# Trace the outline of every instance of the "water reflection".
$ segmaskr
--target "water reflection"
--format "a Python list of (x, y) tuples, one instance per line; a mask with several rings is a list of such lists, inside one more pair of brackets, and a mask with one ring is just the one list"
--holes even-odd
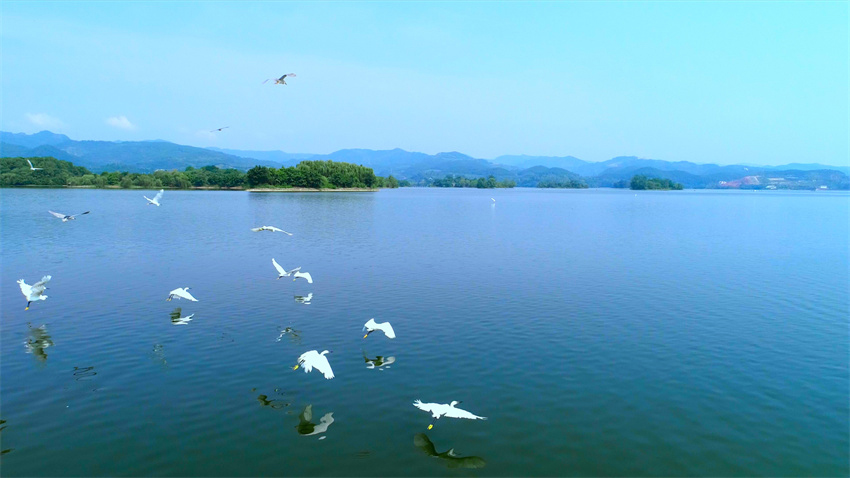
[(46, 324), (36, 328), (34, 328), (28, 323), (29, 331), (29, 335), (25, 342), (26, 353), (30, 353), (41, 363), (45, 363), (47, 359), (47, 355), (45, 349), (54, 345), (53, 341), (47, 331)]
[(76, 381), (85, 381), (98, 374), (95, 372), (93, 366), (88, 367), (74, 367), (73, 375), (74, 375)]
[(155, 344), (151, 353), (153, 359), (159, 363), (165, 368), (169, 367), (168, 366), (164, 351), (164, 346), (160, 344)]
[[(4, 420), (0, 419), (0, 432), (6, 428), (6, 420)], [(10, 448), (11, 449), (8, 449), (0, 450), (0, 455), (4, 455), (14, 450)]]
[[(266, 406), (275, 409), (279, 409), (290, 406), (291, 402), (286, 398), (287, 394), (285, 391), (281, 391), (278, 387), (274, 391), (275, 394), (282, 398), (272, 398), (270, 399), (268, 395), (262, 394), (258, 395), (257, 399), (262, 406)], [(252, 391), (256, 391), (255, 387)]]
[(453, 448), (441, 453), (437, 452), (434, 443), (423, 433), (419, 433), (414, 436), (414, 445), (428, 455), (432, 457), (444, 460), (445, 465), (450, 468), (482, 468), (486, 466), (486, 461), (482, 458), (477, 456), (461, 457), (456, 455)]
[(305, 296), (300, 296), (298, 295), (294, 296), (295, 301), (302, 304), (309, 305), (311, 302), (313, 296), (312, 292)]
[(283, 339), (284, 336), (288, 336), (290, 341), (295, 344), (301, 344), (301, 339), (300, 335), (301, 331), (288, 327), (282, 328), (278, 327), (279, 335), (276, 341), (279, 342)]
[(321, 434), (326, 432), (328, 428), (334, 421), (333, 412), (330, 412), (321, 417), (319, 424), (312, 423), (313, 416), (312, 409), (312, 404), (305, 406), (305, 408), (299, 416), (300, 423), (296, 427), (299, 434), (306, 436)]
[(195, 314), (190, 315), (185, 317), (182, 316), (182, 308), (176, 308), (169, 314), (173, 325), (187, 325), (191, 321)]
[(378, 368), (379, 370), (383, 370), (383, 368), (391, 368), (390, 365), (394, 363), (396, 359), (394, 356), (386, 357), (381, 356), (377, 356), (373, 359), (369, 358), (363, 351), (363, 357), (366, 363), (367, 368), (370, 369)]

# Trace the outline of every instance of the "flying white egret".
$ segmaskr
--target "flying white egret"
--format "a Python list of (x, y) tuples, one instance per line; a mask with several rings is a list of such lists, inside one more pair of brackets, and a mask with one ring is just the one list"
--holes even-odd
[(452, 418), (475, 419), (479, 419), (486, 420), (486, 417), (477, 416), (467, 411), (461, 409), (455, 408), (455, 405), (462, 402), (457, 401), (453, 401), (449, 404), (424, 403), (417, 399), (413, 404), (416, 407), (424, 411), (430, 412), (434, 418), (428, 428), (428, 430), (432, 429), (435, 421), (444, 416)]
[(175, 298), (178, 299), (186, 299), (192, 301), (199, 301), (191, 295), (188, 291), (189, 287), (179, 288), (175, 289), (170, 292), (168, 298), (165, 300), (170, 301)]
[(30, 160), (28, 158), (27, 161), (31, 170), (34, 171), (38, 170), (42, 170), (44, 168), (38, 168), (34, 167)]
[(302, 304), (306, 305), (310, 305), (312, 298), (313, 295), (311, 291), (307, 296), (294, 296), (295, 301)]
[(159, 202), (163, 196), (164, 190), (161, 189), (155, 196), (153, 199), (151, 199), (143, 195), (144, 198), (148, 201), (150, 206), (151, 205), (160, 206)]
[[(294, 281), (298, 278), (302, 278), (306, 279), (308, 283), (312, 284), (313, 282), (312, 278), (310, 274), (311, 273), (304, 272), (304, 273), (296, 271), (297, 272), (294, 272), (292, 276), (294, 277), (293, 280)], [(300, 266), (298, 269), (300, 270)]]
[(297, 365), (293, 367), (293, 370), (297, 370), (301, 365), (304, 369), (305, 373), (311, 372), (314, 367), (323, 374), (326, 379), (330, 379), (334, 378), (334, 375), (330, 365), (325, 355), (330, 353), (327, 349), (320, 353), (315, 350), (311, 350), (299, 356)]
[(250, 229), (254, 232), (266, 231), (278, 232), (282, 232), (290, 236), (294, 235), (293, 234), (273, 226), (263, 226)]
[(74, 215), (67, 215), (59, 213), (52, 211), (47, 211), (51, 214), (58, 218), (62, 219), (62, 222), (66, 222), (70, 220), (75, 220), (76, 216), (78, 216), (85, 215), (90, 213), (90, 211), (88, 211)]
[(27, 305), (25, 310), (29, 309), (31, 302), (41, 300), (45, 300), (49, 297), (43, 294), (46, 289), (47, 289), (46, 284), (51, 280), (52, 276), (49, 275), (43, 276), (41, 280), (32, 285), (25, 284), (24, 278), (17, 281), (21, 291), (27, 300)]
[(272, 260), (273, 265), (277, 270), (279, 274), (278, 279), (290, 276), (296, 272), (300, 271), (300, 267), (293, 269), (289, 271), (284, 270), (283, 267), (278, 264), (274, 258)]
[(365, 339), (368, 335), (377, 330), (381, 330), (389, 339), (394, 339), (396, 336), (392, 327), (389, 322), (380, 323), (376, 323), (372, 317), (368, 322), (364, 324), (363, 331), (367, 331), (363, 338)]
[(274, 80), (274, 84), (288, 84), (285, 82), (285, 78), (289, 76), (289, 77), (293, 77), (297, 76), (293, 73), (288, 73), (290, 74), (285, 74), (280, 77), (281, 78), (275, 79), (271, 78), (263, 81), (262, 84), (264, 84), (270, 80)]

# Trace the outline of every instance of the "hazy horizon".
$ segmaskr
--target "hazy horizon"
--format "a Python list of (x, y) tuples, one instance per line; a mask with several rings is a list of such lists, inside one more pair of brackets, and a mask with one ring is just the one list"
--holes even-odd
[[(701, 163), (767, 165), (808, 162), (850, 167), (848, 104), (848, 3), (707, 3), (703, 2), (557, 3), (152, 3), (2, 2), (2, 130), (32, 133), (45, 129), (86, 140), (131, 141), (158, 139), (197, 147), (324, 154), (342, 149), (405, 150), (434, 154), (453, 150), (478, 158), (492, 159), (502, 155), (573, 156), (593, 163), (623, 156)], [(297, 73), (285, 86), (260, 82), (290, 72)]]

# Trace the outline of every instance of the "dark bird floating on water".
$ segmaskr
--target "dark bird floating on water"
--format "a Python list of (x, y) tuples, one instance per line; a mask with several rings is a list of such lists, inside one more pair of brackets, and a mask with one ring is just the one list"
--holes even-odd
[(229, 126), (225, 126), (225, 127), (215, 129), (210, 131), (211, 133), (214, 132), (218, 131), (219, 132), (225, 129), (229, 128)]
[(75, 220), (76, 216), (79, 216), (91, 213), (88, 211), (74, 215), (67, 215), (59, 213), (52, 211), (47, 211), (51, 214), (58, 218), (62, 219), (62, 222), (66, 222), (70, 220)]
[[(280, 77), (281, 78), (275, 79), (274, 78), (275, 83), (273, 84), (287, 84), (284, 79), (288, 76), (293, 77), (297, 76), (293, 73), (288, 73), (290, 74), (285, 74)], [(267, 79), (261, 84), (265, 84), (268, 81), (274, 79), (272, 78), (268, 79)]]

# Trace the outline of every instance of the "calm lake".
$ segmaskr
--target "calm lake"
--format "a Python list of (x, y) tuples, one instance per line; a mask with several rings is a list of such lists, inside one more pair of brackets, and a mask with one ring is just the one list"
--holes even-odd
[[(832, 476), (848, 474), (850, 303), (850, 194), (837, 192), (721, 191), (639, 192), (616, 190), (454, 190), (413, 188), (366, 193), (270, 193), (165, 191), (161, 207), (147, 206), (142, 191), (39, 189), (0, 190), (2, 254), (0, 302), (2, 476), (599, 476)], [(442, 403), (453, 401), (487, 421), (443, 418), (428, 432), (431, 415), (412, 406), (415, 400)], [(292, 369), (300, 353), (327, 348), (336, 379)], [(31, 283), (52, 274), (47, 300), (27, 305), (15, 280)], [(312, 274), (314, 284), (278, 278), (270, 259)], [(378, 331), (364, 340), (361, 326), (370, 318), (393, 325), (398, 338), (391, 340)], [(165, 301), (170, 290), (187, 286), (199, 302)], [(92, 213), (65, 224), (46, 211)], [(275, 225), (295, 235), (249, 230), (261, 225)]]

